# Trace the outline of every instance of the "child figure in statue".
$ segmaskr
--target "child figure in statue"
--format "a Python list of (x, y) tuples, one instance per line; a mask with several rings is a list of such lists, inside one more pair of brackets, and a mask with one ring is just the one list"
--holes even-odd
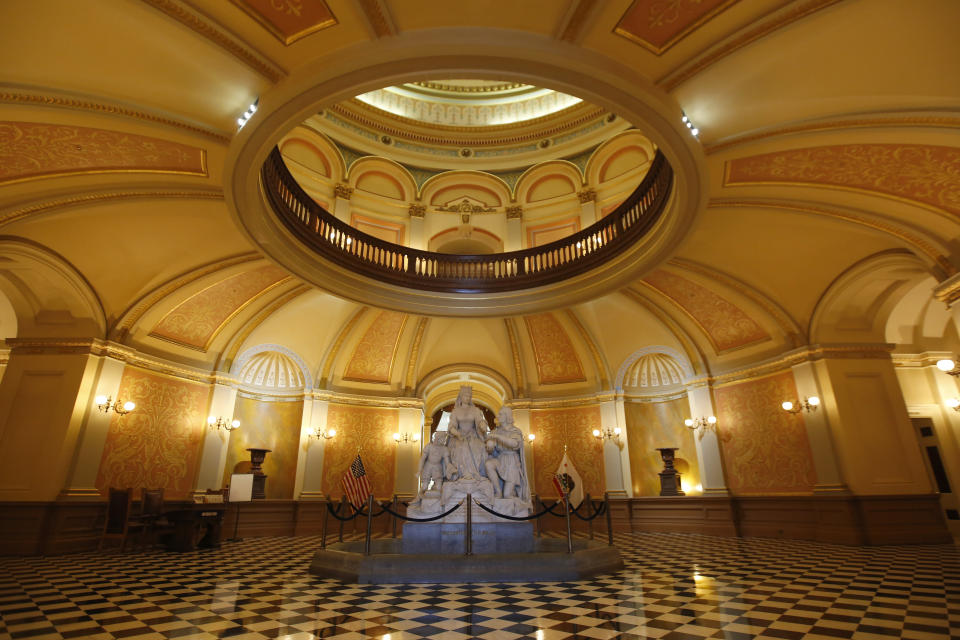
[(486, 449), (489, 455), (484, 465), (488, 477), (493, 484), (494, 496), (498, 498), (519, 498), (523, 500), (529, 500), (529, 492), (526, 480), (523, 450), (524, 437), (522, 432), (514, 425), (512, 411), (509, 407), (501, 407), (497, 417), (498, 427), (486, 434)]
[(440, 492), (445, 478), (445, 473), (453, 472), (449, 454), (449, 450), (445, 443), (446, 437), (444, 432), (438, 431), (433, 434), (430, 442), (424, 446), (419, 463), (418, 473), (420, 480), (420, 489), (417, 499), (413, 504), (420, 504), (425, 493), (429, 490)]

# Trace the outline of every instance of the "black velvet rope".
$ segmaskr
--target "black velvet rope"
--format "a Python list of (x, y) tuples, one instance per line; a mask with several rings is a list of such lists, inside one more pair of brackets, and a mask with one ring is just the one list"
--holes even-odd
[(356, 510), (354, 514), (346, 517), (342, 517), (338, 514), (338, 510), (333, 507), (333, 504), (328, 502), (327, 505), (328, 510), (333, 517), (342, 522), (347, 522), (352, 520), (361, 515), (361, 511)]
[(495, 516), (509, 520), (518, 521), (525, 521), (537, 519), (549, 512), (549, 508), (544, 508), (544, 510), (539, 513), (521, 517), (515, 516), (510, 516), (503, 514), (501, 514), (491, 509), (474, 499), (474, 502), (485, 511)]
[(395, 512), (388, 507), (384, 506), (383, 510), (403, 520), (415, 522), (429, 522), (437, 520), (449, 515), (458, 509), (463, 503), (463, 499), (459, 503), (447, 511), (436, 516), (425, 518), (415, 518), (406, 516)]
[(572, 510), (572, 513), (578, 518), (583, 521), (590, 521), (601, 515), (605, 512), (606, 507), (605, 503), (601, 503), (600, 507), (596, 510), (594, 514), (590, 516), (582, 516), (577, 512)]

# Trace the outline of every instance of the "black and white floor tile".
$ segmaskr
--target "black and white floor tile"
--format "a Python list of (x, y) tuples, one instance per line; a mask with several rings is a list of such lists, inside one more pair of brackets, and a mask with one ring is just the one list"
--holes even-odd
[(0, 559), (0, 638), (43, 640), (51, 638), (114, 639), (205, 639), (209, 638), (306, 640), (316, 638), (405, 640), (409, 638), (464, 639), (659, 638), (675, 640), (770, 638), (871, 639), (960, 639), (960, 555), (954, 546), (853, 548), (805, 542), (722, 538), (677, 534), (626, 534), (616, 537), (627, 567), (616, 574), (570, 583), (399, 585), (354, 585), (315, 578), (306, 571), (318, 538), (261, 538), (226, 544), (221, 549), (182, 554), (162, 551), (89, 553), (41, 558)]

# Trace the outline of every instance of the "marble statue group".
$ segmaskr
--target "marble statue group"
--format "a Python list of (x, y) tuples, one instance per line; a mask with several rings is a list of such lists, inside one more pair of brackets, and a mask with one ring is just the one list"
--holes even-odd
[(512, 410), (506, 406), (499, 410), (496, 427), (490, 430), (482, 411), (472, 403), (472, 387), (462, 386), (451, 414), (447, 432), (437, 431), (423, 449), (419, 467), (420, 487), (417, 499), (411, 505), (414, 514), (429, 516), (447, 510), (468, 494), (497, 512), (510, 516), (528, 515), (531, 507), (530, 493), (524, 456), (524, 435), (514, 424)]

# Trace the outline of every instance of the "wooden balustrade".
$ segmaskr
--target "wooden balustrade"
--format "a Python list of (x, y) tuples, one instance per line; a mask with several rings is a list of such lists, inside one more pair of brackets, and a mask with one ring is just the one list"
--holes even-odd
[(611, 213), (586, 229), (543, 246), (516, 251), (487, 255), (462, 255), (427, 252), (387, 242), (364, 233), (337, 219), (310, 198), (290, 174), (278, 149), (274, 148), (261, 170), (261, 179), (268, 201), (284, 225), (300, 240), (323, 258), (380, 281), (416, 289), (461, 293), (487, 293), (531, 288), (563, 280), (586, 271), (632, 245), (650, 229), (665, 209), (672, 183), (672, 170), (662, 153), (658, 151), (645, 178), (633, 193)]

